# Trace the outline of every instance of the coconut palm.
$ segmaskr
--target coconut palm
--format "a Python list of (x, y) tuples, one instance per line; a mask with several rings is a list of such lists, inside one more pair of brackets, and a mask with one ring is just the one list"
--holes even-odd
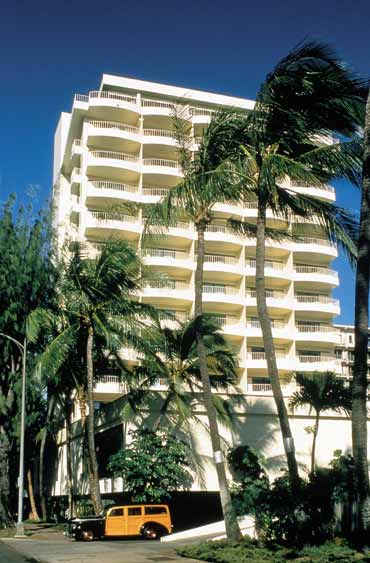
[(370, 491), (367, 438), (367, 420), (368, 370), (367, 366), (368, 358), (369, 294), (370, 272), (369, 268), (370, 262), (370, 91), (367, 99), (364, 137), (364, 146), (360, 224), (355, 289), (356, 293), (355, 302), (355, 357), (353, 375), (352, 430), (353, 453), (355, 465), (356, 484), (358, 497), (358, 520), (361, 536), (369, 543), (370, 531)]
[[(214, 207), (217, 202), (233, 200), (240, 203), (242, 196), (238, 196), (234, 187), (233, 169), (228, 162), (224, 162), (226, 147), (235, 145), (234, 131), (238, 121), (232, 112), (217, 112), (200, 140), (199, 150), (195, 153), (190, 152), (193, 141), (190, 136), (188, 116), (185, 111), (174, 114), (173, 124), (178, 146), (179, 159), (184, 176), (176, 186), (170, 189), (160, 202), (149, 209), (145, 233), (149, 236), (157, 233), (161, 226), (165, 228), (176, 224), (178, 219), (192, 221), (196, 230), (198, 243), (195, 279), (195, 293), (194, 314), (196, 319), (202, 317), (203, 311), (202, 299), (205, 246), (205, 233), (214, 217)], [(207, 360), (207, 353), (199, 322), (195, 324), (195, 334), (204, 405), (207, 415), (214, 460), (219, 484), (221, 504), (225, 521), (226, 534), (229, 539), (237, 540), (242, 538), (233, 508), (227, 482), (225, 463), (221, 449), (221, 443), (218, 428), (216, 408), (212, 399), (212, 391)]]
[[(271, 229), (266, 218), (268, 208), (277, 219), (289, 221), (293, 218), (308, 219), (316, 225), (317, 232), (340, 244), (353, 256), (356, 250), (353, 240), (356, 234), (356, 223), (346, 211), (309, 193), (299, 194), (291, 187), (300, 183), (313, 187), (322, 187), (334, 178), (343, 177), (358, 186), (361, 168), (362, 142), (356, 135), (364, 111), (364, 88), (360, 81), (322, 44), (308, 43), (294, 50), (279, 63), (261, 86), (254, 109), (244, 120), (239, 133), (242, 171), (248, 191), (253, 193), (258, 206), (257, 222), (254, 226), (256, 238), (256, 288), (257, 308), (261, 326), (268, 371), (283, 437), (291, 485), (297, 488), (299, 481), (298, 468), (295, 456), (293, 438), (280, 384), (270, 320), (266, 302), (264, 266), (266, 241), (269, 237), (288, 238), (292, 236), (287, 232)], [(231, 220), (230, 225), (239, 232), (250, 236), (252, 225)], [(339, 134), (344, 141), (332, 142), (331, 134)], [(297, 225), (294, 234), (299, 235), (299, 230)]]
[[(117, 354), (123, 346), (139, 343), (139, 332), (143, 317), (148, 315), (149, 308), (135, 300), (141, 286), (142, 264), (134, 250), (123, 241), (108, 241), (102, 248), (101, 254), (92, 260), (78, 244), (66, 263), (58, 286), (59, 308), (57, 312), (40, 308), (35, 311), (29, 316), (27, 330), (30, 339), (35, 341), (42, 330), (57, 330), (57, 334), (44, 351), (42, 360), (45, 370), (48, 366), (55, 373), (75, 354), (75, 350), (84, 350), (79, 360), (83, 367), (84, 381), (81, 391), (86, 399), (81, 402), (81, 411), (82, 424), (86, 419), (87, 448), (88, 452), (87, 461), (91, 497), (96, 513), (100, 513), (102, 509), (99, 485), (98, 466), (95, 447), (94, 422), (94, 381), (95, 355), (113, 352)], [(86, 405), (90, 414), (86, 418)]]
[(351, 409), (351, 391), (349, 387), (346, 387), (343, 381), (337, 378), (336, 374), (332, 372), (315, 372), (311, 373), (296, 373), (296, 379), (299, 389), (293, 393), (289, 401), (289, 405), (293, 412), (298, 408), (309, 407), (309, 415), (313, 409), (315, 412), (315, 420), (313, 428), (313, 438), (311, 454), (311, 475), (315, 470), (315, 458), (316, 444), (319, 427), (319, 423), (321, 414), (326, 411), (334, 411), (338, 413), (346, 412), (347, 414)]
[[(196, 342), (196, 323), (201, 321), (201, 327), (206, 353), (207, 364), (210, 374), (210, 383), (213, 391), (218, 393), (212, 395), (213, 402), (219, 418), (224, 422), (230, 423), (229, 401), (223, 400), (220, 394), (225, 393), (229, 387), (235, 385), (237, 378), (235, 357), (228, 345), (218, 326), (211, 317), (204, 316), (200, 319), (187, 321), (182, 323), (170, 317), (154, 324), (143, 334), (143, 338), (148, 344), (139, 364), (134, 370), (132, 376), (138, 386), (147, 390), (143, 396), (146, 401), (153, 400), (152, 394), (158, 402), (158, 393), (161, 401), (158, 411), (158, 415), (154, 421), (150, 420), (150, 426), (156, 429), (163, 423), (171, 421), (171, 425), (179, 429), (185, 425), (194, 424), (195, 413), (202, 391), (201, 380)], [(165, 392), (152, 391), (159, 382), (165, 384)]]

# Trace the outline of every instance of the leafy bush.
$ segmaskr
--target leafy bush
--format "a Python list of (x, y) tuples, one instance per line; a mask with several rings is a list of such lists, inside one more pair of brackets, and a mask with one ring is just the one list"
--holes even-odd
[(343, 541), (328, 542), (320, 546), (315, 546), (307, 547), (301, 550), (288, 549), (280, 546), (276, 546), (268, 548), (260, 545), (254, 540), (244, 540), (239, 543), (235, 543), (224, 540), (223, 541), (203, 542), (197, 545), (192, 545), (176, 549), (177, 553), (185, 557), (196, 558), (213, 563), (283, 563), (287, 561), (295, 563), (370, 563), (370, 555), (363, 554), (354, 550)]
[(229, 452), (228, 461), (235, 481), (232, 487), (233, 502), (238, 515), (250, 514), (255, 516), (256, 525), (259, 537), (268, 542), (283, 542), (289, 545), (319, 544), (333, 537), (335, 529), (334, 504), (337, 500), (350, 501), (353, 490), (353, 461), (351, 456), (343, 456), (340, 451), (336, 451), (329, 468), (317, 468), (307, 481), (301, 480), (299, 489), (292, 493), (287, 474), (284, 474), (270, 483), (257, 453), (247, 446), (239, 446)]
[(189, 488), (192, 482), (192, 478), (188, 468), (188, 461), (189, 453), (187, 444), (178, 439), (162, 431), (153, 432), (145, 429), (131, 432), (133, 440), (127, 448), (111, 456), (109, 460), (109, 468), (115, 476), (123, 477), (124, 489), (132, 493), (132, 502), (159, 502), (169, 499), (172, 491)]

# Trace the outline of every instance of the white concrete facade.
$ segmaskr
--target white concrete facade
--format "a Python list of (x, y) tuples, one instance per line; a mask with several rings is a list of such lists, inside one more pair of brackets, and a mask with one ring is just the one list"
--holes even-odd
[[(83, 242), (93, 254), (102, 240), (112, 236), (127, 240), (141, 252), (145, 263), (168, 278), (163, 282), (148, 283), (141, 296), (142, 300), (169, 311), (184, 320), (194, 312), (194, 279), (197, 239), (193, 225), (184, 220), (144, 248), (140, 242), (146, 214), (141, 210), (157, 201), (182, 175), (172, 128), (173, 107), (181, 108), (189, 121), (194, 141), (193, 151), (197, 150), (197, 139), (209, 122), (213, 111), (219, 107), (235, 107), (247, 112), (253, 107), (253, 101), (223, 95), (104, 74), (99, 89), (86, 95), (75, 95), (71, 114), (62, 114), (55, 137), (54, 172), (54, 206), (59, 248), (67, 240)], [(271, 317), (283, 392), (287, 398), (295, 388), (293, 371), (341, 371), (341, 361), (336, 358), (335, 351), (340, 342), (340, 332), (333, 324), (333, 318), (340, 313), (339, 302), (330, 294), (339, 282), (337, 272), (330, 267), (338, 251), (312, 223), (300, 223), (300, 241), (292, 243), (267, 242), (265, 267), (268, 305)], [(241, 239), (226, 228), (226, 220), (231, 216), (254, 222), (256, 218), (256, 201), (249, 201), (242, 207), (218, 203), (215, 209), (216, 218), (206, 233), (205, 281), (203, 294), (205, 311), (214, 314), (238, 358), (238, 386), (252, 410), (242, 415), (240, 436), (224, 435), (228, 444), (248, 440), (249, 444), (258, 446), (261, 421), (268, 428), (277, 424), (257, 311), (255, 292), (255, 239)], [(329, 462), (336, 447), (345, 450), (351, 446), (349, 422), (336, 417), (325, 417), (319, 434), (318, 461)], [(301, 463), (307, 463), (311, 437), (303, 429), (313, 422), (303, 413), (292, 418), (292, 427)], [(111, 402), (120, 397), (124, 390), (113, 375), (101, 380), (96, 389), (96, 401)], [(328, 201), (336, 200), (333, 188), (320, 189), (301, 185), (290, 185), (292, 191), (309, 191)], [(262, 451), (267, 458), (279, 458), (283, 451), (280, 434), (276, 431), (276, 438)], [(213, 490), (217, 487), (210, 463), (205, 484), (197, 483), (197, 487)], [(200, 433), (199, 452), (210, 457), (210, 445), (206, 436)], [(122, 210), (127, 201), (142, 204), (136, 216)], [(283, 226), (285, 222), (268, 213), (269, 225)], [(127, 358), (136, 361), (130, 350)]]

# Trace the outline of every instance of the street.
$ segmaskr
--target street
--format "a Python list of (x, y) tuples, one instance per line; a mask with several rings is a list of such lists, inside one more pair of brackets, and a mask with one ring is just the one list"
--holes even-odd
[(88, 543), (75, 541), (59, 535), (48, 540), (32, 539), (17, 540), (13, 538), (4, 538), (0, 543), (0, 563), (29, 563), (39, 561), (43, 563), (159, 563), (195, 563), (190, 559), (184, 559), (175, 554), (175, 544), (162, 543), (158, 541), (153, 542), (142, 540), (110, 540), (96, 541)]

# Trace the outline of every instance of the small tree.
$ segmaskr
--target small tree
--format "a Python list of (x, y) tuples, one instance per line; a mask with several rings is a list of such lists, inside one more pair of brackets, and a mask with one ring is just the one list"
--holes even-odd
[(315, 422), (312, 430), (313, 436), (313, 440), (311, 454), (311, 474), (315, 469), (315, 456), (316, 444), (319, 427), (319, 422), (321, 414), (325, 411), (332, 410), (341, 413), (344, 411), (348, 412), (351, 408), (351, 394), (350, 389), (345, 387), (344, 382), (338, 379), (335, 373), (329, 372), (313, 372), (312, 374), (296, 373), (296, 380), (300, 389), (293, 394), (289, 402), (289, 406), (293, 411), (299, 407), (309, 407), (310, 413), (312, 409), (315, 411)]
[(111, 456), (109, 462), (109, 468), (116, 477), (122, 477), (124, 482), (124, 488), (131, 493), (132, 502), (161, 502), (170, 498), (171, 492), (181, 489), (188, 489), (192, 483), (192, 479), (187, 460), (189, 456), (188, 446), (177, 438), (164, 432), (153, 432), (145, 429), (131, 432), (133, 442), (126, 448)]

